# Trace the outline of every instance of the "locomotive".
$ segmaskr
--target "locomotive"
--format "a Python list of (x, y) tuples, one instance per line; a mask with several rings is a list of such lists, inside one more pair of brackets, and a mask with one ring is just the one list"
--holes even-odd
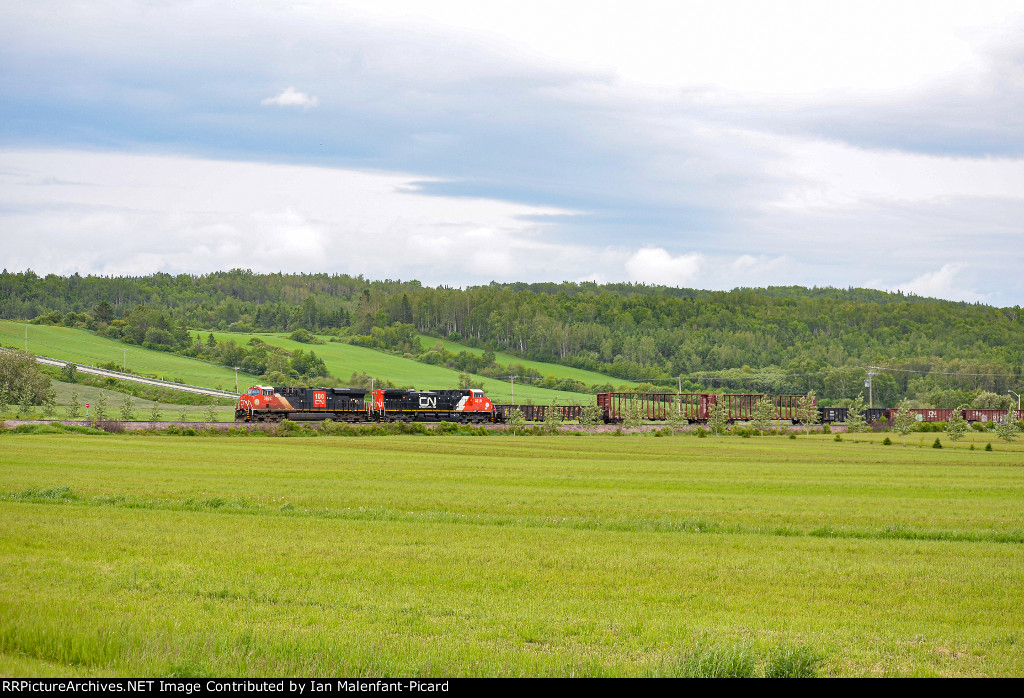
[(277, 422), (287, 419), (295, 421), (320, 421), (328, 419), (341, 422), (444, 421), (463, 423), (491, 423), (496, 421), (496, 408), (482, 391), (477, 389), (463, 389), (428, 391), (385, 389), (372, 390), (343, 388), (270, 387), (272, 386), (251, 386), (246, 393), (240, 396), (236, 404), (235, 422)]

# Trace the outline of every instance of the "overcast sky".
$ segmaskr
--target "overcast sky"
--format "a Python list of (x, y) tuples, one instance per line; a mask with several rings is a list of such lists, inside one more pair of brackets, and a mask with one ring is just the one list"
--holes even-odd
[(239, 267), (262, 271), (325, 271), (462, 286), (497, 281), (625, 280), (713, 289), (768, 285), (863, 286), (1003, 305), (1024, 304), (1024, 5), (1019, 2), (595, 2), (266, 2), (0, 1), (0, 267), (41, 273), (124, 274), (202, 272)]

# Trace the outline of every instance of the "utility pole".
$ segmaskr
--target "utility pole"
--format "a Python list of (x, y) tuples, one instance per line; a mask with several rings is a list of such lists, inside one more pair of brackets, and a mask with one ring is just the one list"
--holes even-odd
[(1008, 394), (1011, 394), (1016, 396), (1018, 400), (1018, 412), (1020, 411), (1021, 407), (1021, 395), (1011, 390), (1008, 390)]
[(126, 349), (124, 349), (123, 352), (123, 372), (127, 373), (126, 372)]
[(233, 368), (235, 372), (235, 384), (236, 389), (235, 391), (237, 395), (239, 393), (238, 386), (238, 380), (237, 371), (238, 371), (240, 367), (233, 367)]
[(867, 378), (865, 382), (865, 386), (869, 388), (869, 408), (873, 407), (873, 376), (878, 375), (876, 371), (877, 367), (869, 366), (867, 372)]
[(25, 324), (25, 351), (27, 354), (28, 350), (28, 324)]
[(678, 390), (677, 392), (681, 394), (681, 376), (677, 376), (678, 386)]

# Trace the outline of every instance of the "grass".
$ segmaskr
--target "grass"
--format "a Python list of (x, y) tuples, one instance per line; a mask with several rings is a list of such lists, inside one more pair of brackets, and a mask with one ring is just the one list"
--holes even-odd
[[(431, 389), (454, 388), (458, 386), (460, 372), (440, 366), (435, 366), (368, 348), (336, 342), (328, 342), (322, 345), (303, 344), (289, 339), (286, 333), (243, 334), (239, 333), (213, 332), (218, 341), (231, 339), (243, 345), (255, 337), (271, 345), (282, 347), (290, 351), (298, 349), (308, 352), (312, 350), (322, 359), (331, 375), (344, 381), (354, 372), (364, 372), (376, 378), (384, 378), (400, 386), (413, 386), (419, 389)], [(518, 403), (529, 401), (538, 404), (549, 404), (556, 396), (561, 404), (590, 404), (595, 399), (592, 395), (553, 390), (517, 384), (515, 388), (515, 398)], [(509, 382), (475, 375), (474, 380), (482, 381), (486, 395), (499, 404), (511, 401), (512, 389)], [(208, 333), (202, 332), (204, 338)]]
[[(499, 364), (506, 366), (515, 363), (538, 370), (544, 377), (552, 376), (558, 379), (572, 379), (581, 381), (588, 386), (610, 383), (617, 386), (628, 381), (596, 372), (553, 363), (528, 360), (503, 352), (495, 352), (495, 361)], [(426, 349), (433, 348), (437, 343), (441, 343), (445, 349), (457, 354), (462, 350), (481, 357), (485, 350), (471, 347), (446, 339), (442, 339), (425, 335), (419, 335), (422, 346)]]
[[(199, 439), (70, 435), (3, 435), (0, 452), (0, 674), (291, 675), (585, 675), (592, 676), (1019, 675), (1024, 669), (1024, 609), (1018, 599), (1024, 576), (1020, 451), (985, 453), (832, 442), (828, 437), (788, 440), (604, 437)], [(861, 532), (859, 536), (819, 536), (821, 530)]]
[[(28, 348), (32, 353), (57, 359), (91, 365), (108, 362), (113, 362), (120, 366), (125, 362), (129, 369), (138, 373), (173, 381), (177, 380), (193, 385), (228, 390), (233, 390), (235, 383), (235, 375), (233, 370), (217, 365), (164, 352), (155, 351), (107, 339), (85, 330), (41, 325), (28, 325)], [(0, 345), (17, 348), (24, 348), (25, 324), (11, 321), (0, 321)]]

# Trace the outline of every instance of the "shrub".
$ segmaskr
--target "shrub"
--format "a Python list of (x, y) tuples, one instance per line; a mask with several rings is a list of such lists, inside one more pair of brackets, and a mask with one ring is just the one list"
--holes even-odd
[(884, 445), (892, 445), (892, 441), (890, 437), (886, 436), (882, 443)]
[(834, 441), (838, 442), (842, 442), (842, 438), (840, 433), (836, 433), (834, 436)]
[(993, 450), (992, 445), (991, 443), (987, 443), (985, 449), (983, 450), (987, 451), (991, 451)]
[(788, 436), (789, 439), (791, 439), (795, 440), (797, 438), (795, 432), (790, 432)]
[(932, 445), (932, 448), (939, 449), (943, 448), (939, 437), (936, 437), (935, 440)]

